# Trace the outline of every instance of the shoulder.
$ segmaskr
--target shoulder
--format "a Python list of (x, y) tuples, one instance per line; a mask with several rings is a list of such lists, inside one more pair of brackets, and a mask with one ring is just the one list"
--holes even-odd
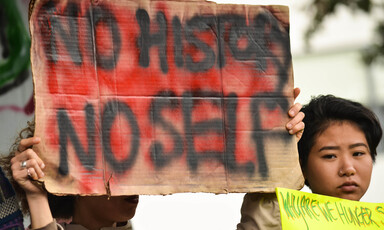
[(277, 230), (281, 229), (280, 211), (277, 199), (276, 194), (272, 193), (247, 193), (244, 197), (243, 203), (241, 209), (241, 221), (236, 228), (239, 230), (253, 230), (272, 229)]

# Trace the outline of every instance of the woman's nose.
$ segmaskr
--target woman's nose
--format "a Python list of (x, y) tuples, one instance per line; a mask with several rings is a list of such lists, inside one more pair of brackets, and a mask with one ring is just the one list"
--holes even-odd
[(353, 160), (348, 158), (349, 157), (346, 157), (340, 160), (343, 162), (341, 162), (339, 172), (339, 176), (350, 176), (355, 175), (356, 171), (356, 170), (353, 164)]

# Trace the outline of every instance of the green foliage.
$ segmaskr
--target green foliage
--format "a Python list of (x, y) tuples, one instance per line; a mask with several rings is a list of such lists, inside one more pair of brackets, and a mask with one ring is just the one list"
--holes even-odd
[[(375, 10), (379, 11), (381, 15), (384, 15), (384, 4), (383, 0), (315, 0), (311, 0), (309, 9), (308, 14), (312, 16), (311, 21), (311, 25), (307, 29), (305, 35), (305, 39), (308, 45), (309, 41), (314, 34), (321, 29), (322, 24), (327, 17), (331, 15), (336, 14), (339, 7), (345, 7), (349, 8), (353, 12), (362, 12), (369, 15)], [(368, 65), (372, 63), (380, 61), (384, 61), (384, 21), (376, 20), (375, 38), (370, 46), (366, 49), (362, 51), (362, 59), (364, 63)]]

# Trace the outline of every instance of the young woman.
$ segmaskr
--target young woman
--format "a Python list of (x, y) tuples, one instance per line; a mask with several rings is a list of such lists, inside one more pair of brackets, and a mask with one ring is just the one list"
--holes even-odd
[[(329, 95), (314, 98), (300, 110), (306, 115), (303, 121), (306, 126), (305, 131), (298, 143), (299, 157), (305, 182), (314, 193), (359, 201), (369, 187), (373, 165), (377, 154), (376, 149), (382, 137), (382, 131), (379, 121), (373, 112), (359, 103)], [(275, 194), (247, 194), (244, 199), (242, 210), (242, 219), (237, 229), (281, 229), (279, 208)]]
[(306, 106), (302, 110), (306, 115), (304, 121), (307, 125), (306, 133), (302, 137), (298, 144), (300, 159), (303, 173), (307, 184), (311, 190), (315, 193), (359, 201), (369, 187), (373, 165), (377, 154), (376, 149), (382, 137), (382, 131), (380, 123), (374, 113), (360, 104), (352, 101), (328, 95), (315, 98)]

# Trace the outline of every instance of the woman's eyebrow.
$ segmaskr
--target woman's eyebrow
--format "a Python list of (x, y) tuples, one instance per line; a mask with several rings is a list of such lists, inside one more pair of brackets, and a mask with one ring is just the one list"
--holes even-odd
[(337, 150), (341, 148), (338, 146), (325, 146), (321, 148), (320, 147), (319, 152), (326, 150)]
[(367, 148), (368, 149), (370, 148), (364, 143), (356, 143), (349, 146), (350, 150), (351, 149), (353, 148), (362, 146)]
[[(325, 146), (321, 148), (320, 147), (319, 152), (326, 150), (338, 150), (341, 148), (338, 146)], [(357, 143), (349, 145), (349, 149), (353, 149), (354, 148), (359, 147), (361, 146), (366, 148), (368, 149), (370, 148), (366, 145), (368, 144), (362, 143)]]

